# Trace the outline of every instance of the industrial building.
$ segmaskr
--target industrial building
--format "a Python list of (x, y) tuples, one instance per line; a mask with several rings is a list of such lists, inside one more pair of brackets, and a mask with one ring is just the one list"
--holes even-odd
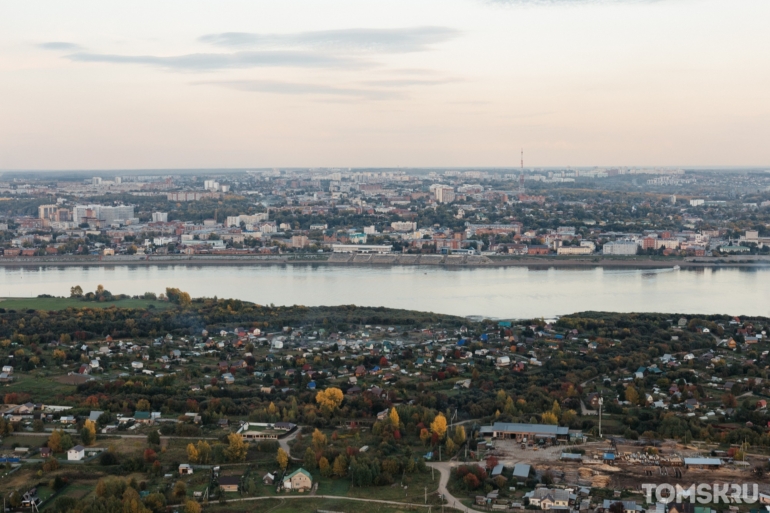
[(582, 435), (581, 432), (570, 433), (569, 427), (561, 427), (556, 425), (534, 424), (508, 423), (497, 422), (490, 426), (483, 426), (480, 431), (482, 436), (500, 439), (513, 439), (519, 442), (541, 440), (550, 440), (554, 442), (569, 442), (571, 435)]

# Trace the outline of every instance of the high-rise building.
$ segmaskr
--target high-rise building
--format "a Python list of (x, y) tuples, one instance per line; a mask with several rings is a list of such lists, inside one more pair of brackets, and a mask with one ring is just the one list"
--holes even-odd
[(168, 213), (162, 212), (153, 212), (152, 215), (152, 222), (156, 223), (161, 222), (168, 222)]
[(435, 194), (436, 200), (440, 203), (452, 203), (455, 199), (455, 193), (453, 188), (448, 186), (438, 186), (435, 190)]
[(38, 208), (38, 218), (43, 219), (54, 220), (57, 212), (59, 208), (58, 205), (48, 204), (50, 205), (40, 205)]
[(73, 208), (73, 220), (79, 224), (95, 221), (99, 221), (102, 225), (110, 225), (114, 223), (123, 223), (135, 219), (134, 210), (134, 206), (123, 205), (117, 206), (91, 205), (78, 205)]

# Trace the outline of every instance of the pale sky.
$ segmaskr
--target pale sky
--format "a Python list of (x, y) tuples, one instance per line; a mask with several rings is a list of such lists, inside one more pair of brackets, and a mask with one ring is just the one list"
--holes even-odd
[(770, 0), (179, 0), (114, 2), (69, 0), (0, 2), (0, 169), (80, 169), (274, 167), (518, 166), (520, 148), (524, 147), (526, 166), (770, 166)]

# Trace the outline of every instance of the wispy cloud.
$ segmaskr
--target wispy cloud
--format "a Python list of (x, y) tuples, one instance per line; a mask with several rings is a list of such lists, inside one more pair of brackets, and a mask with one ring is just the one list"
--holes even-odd
[(37, 45), (40, 48), (48, 50), (65, 51), (77, 51), (82, 49), (81, 46), (70, 42), (56, 41), (52, 41), (50, 42), (44, 42)]
[(354, 52), (370, 52), (393, 53), (418, 52), (428, 50), (433, 45), (445, 42), (458, 37), (462, 32), (453, 28), (433, 26), (386, 29), (372, 29), (362, 28), (321, 31), (313, 31), (285, 34), (267, 34), (236, 32), (229, 32), (205, 35), (199, 39), (203, 42), (228, 47), (271, 48), (312, 48)]
[(358, 68), (365, 67), (369, 64), (359, 59), (335, 56), (317, 52), (287, 51), (245, 51), (230, 53), (200, 53), (171, 56), (129, 55), (89, 53), (81, 52), (65, 56), (70, 60), (78, 62), (149, 65), (177, 71), (210, 71), (222, 69), (250, 68), (261, 67), (325, 67)]
[(458, 79), (448, 78), (444, 78), (442, 79), (390, 79), (374, 80), (363, 82), (367, 85), (379, 87), (399, 87), (422, 86), (442, 85), (445, 84), (459, 81)]
[(344, 87), (313, 83), (304, 83), (264, 80), (225, 80), (223, 81), (199, 81), (192, 84), (197, 85), (211, 85), (229, 88), (241, 91), (267, 93), (285, 95), (302, 95), (343, 97), (376, 100), (382, 100), (403, 97), (401, 93), (391, 91), (357, 87)]

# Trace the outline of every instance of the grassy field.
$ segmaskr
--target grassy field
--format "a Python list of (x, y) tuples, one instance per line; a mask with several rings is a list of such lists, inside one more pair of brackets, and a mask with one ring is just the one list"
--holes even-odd
[(163, 309), (168, 308), (172, 305), (169, 302), (140, 299), (123, 299), (115, 301), (105, 302), (85, 301), (69, 298), (0, 298), (0, 308), (17, 310), (21, 311), (31, 309), (36, 310), (53, 311), (62, 310), (70, 307), (77, 308), (108, 308), (112, 307), (125, 308), (147, 308), (152, 305), (155, 309)]
[(36, 375), (29, 375), (17, 374), (17, 378), (14, 382), (0, 386), (0, 394), (7, 394), (13, 392), (25, 392), (33, 395), (36, 401), (44, 402), (53, 400), (59, 394), (67, 395), (73, 393), (77, 388), (70, 385), (64, 385), (55, 381), (50, 377), (44, 377)]

